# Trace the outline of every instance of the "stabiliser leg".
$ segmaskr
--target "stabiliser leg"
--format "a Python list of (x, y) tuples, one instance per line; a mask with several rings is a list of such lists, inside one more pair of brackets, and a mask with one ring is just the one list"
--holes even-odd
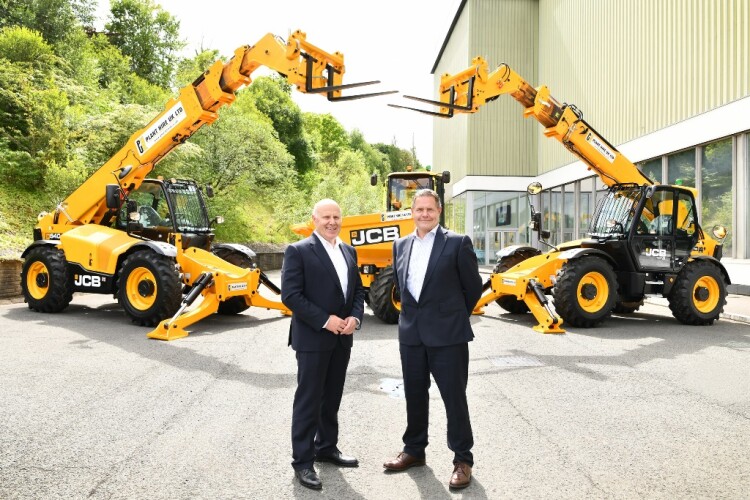
[[(192, 288), (188, 294), (183, 300), (179, 309), (171, 319), (164, 320), (152, 331), (146, 337), (161, 340), (174, 340), (188, 336), (188, 332), (184, 328), (214, 313), (218, 310), (218, 306), (219, 302), (216, 297), (215, 291), (212, 291), (213, 285), (213, 274), (205, 271), (195, 282)], [(203, 301), (194, 309), (184, 314), (185, 309), (191, 305), (200, 294), (206, 290)]]
[(565, 330), (561, 328), (562, 320), (552, 311), (547, 298), (541, 285), (534, 280), (529, 280), (527, 289), (534, 293), (527, 293), (523, 299), (539, 324), (533, 327), (534, 330), (541, 333), (565, 333)]

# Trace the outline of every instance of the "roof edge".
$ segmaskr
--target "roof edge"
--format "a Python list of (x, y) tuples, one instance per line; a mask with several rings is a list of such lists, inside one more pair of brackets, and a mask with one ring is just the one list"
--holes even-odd
[(441, 47), (433, 66), (429, 74), (434, 74), (437, 66), (444, 52), (448, 42), (456, 25), (465, 5), (467, 4), (467, 0), (462, 0), (459, 6)]

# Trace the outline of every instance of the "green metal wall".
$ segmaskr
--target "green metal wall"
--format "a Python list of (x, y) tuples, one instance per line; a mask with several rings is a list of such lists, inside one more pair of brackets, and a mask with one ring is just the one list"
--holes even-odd
[[(468, 67), (473, 57), (481, 55), (487, 59), (492, 70), (504, 61), (534, 86), (547, 85), (558, 101), (575, 104), (582, 110), (587, 121), (612, 143), (618, 145), (750, 95), (750, 0), (468, 0), (436, 69), (436, 88), (441, 73), (455, 73)], [(502, 96), (473, 115), (435, 121), (433, 153), (435, 168), (452, 170), (457, 181), (466, 175), (531, 176), (547, 172), (572, 162), (576, 159), (555, 140), (544, 138), (539, 123), (524, 118), (517, 102), (508, 96)]]
[[(527, 175), (528, 169), (535, 169), (539, 127), (533, 122), (523, 119), (521, 107), (513, 98), (496, 100), (473, 115), (460, 115), (449, 120), (435, 119), (433, 155), (435, 166), (441, 170), (451, 170), (457, 180), (467, 175), (501, 175), (506, 176)], [(538, 0), (469, 0), (464, 8), (435, 72), (436, 90), (442, 73), (456, 73), (468, 67), (474, 57), (480, 55), (487, 59), (492, 71), (502, 62), (506, 62), (521, 72), (535, 77), (538, 63), (536, 51), (538, 7)]]
[[(587, 121), (612, 143), (618, 145), (744, 97), (750, 94), (750, 0), (539, 0), (539, 80), (532, 85), (546, 84), (558, 100), (575, 104), (582, 110)], [(539, 146), (540, 174), (567, 164), (575, 159), (557, 141), (543, 139)]]
[[(451, 119), (433, 118), (433, 164), (437, 171), (450, 170), (453, 179), (460, 179), (474, 172), (467, 172), (468, 123), (467, 116), (458, 116)], [(440, 62), (435, 71), (434, 99), (439, 100), (437, 93), (440, 82), (440, 74), (456, 72), (453, 68), (464, 68), (467, 64), (466, 60), (469, 53), (468, 44), (469, 18), (465, 9), (454, 28), (453, 33), (442, 55)]]

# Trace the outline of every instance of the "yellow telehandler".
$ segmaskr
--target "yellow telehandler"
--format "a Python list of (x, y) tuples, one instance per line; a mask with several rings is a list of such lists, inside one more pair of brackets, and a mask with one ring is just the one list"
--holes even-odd
[[(254, 253), (248, 248), (237, 244), (213, 244), (212, 222), (208, 217), (203, 193), (194, 181), (146, 179), (158, 161), (202, 127), (216, 120), (220, 107), (233, 103), (237, 90), (251, 82), (251, 73), (263, 66), (277, 71), (301, 92), (323, 94), (332, 102), (388, 94), (396, 91), (344, 96), (342, 90), (380, 82), (343, 84), (344, 56), (338, 52), (331, 54), (308, 42), (305, 33), (296, 30), (287, 41), (268, 33), (256, 45), (239, 47), (228, 62), (218, 60), (192, 83), (181, 89), (178, 97), (167, 102), (164, 110), (143, 128), (134, 133), (122, 148), (50, 213), (42, 213), (34, 230), (34, 241), (23, 253), (24, 263), (20, 280), (24, 296), (31, 310), (52, 313), (63, 311), (71, 301), (74, 292), (114, 294), (134, 323), (156, 327), (147, 337), (171, 341), (186, 336), (188, 326), (213, 313), (236, 314), (253, 305), (289, 313), (282, 303), (259, 295), (260, 283), (278, 295), (280, 291), (253, 262)], [(200, 295), (203, 299), (195, 307), (188, 309)]]
[[(512, 314), (531, 311), (538, 323), (533, 329), (546, 333), (563, 333), (562, 321), (578, 327), (592, 327), (601, 323), (615, 310), (620, 313), (634, 312), (648, 295), (656, 294), (667, 298), (674, 317), (686, 325), (709, 325), (719, 318), (725, 304), (730, 277), (721, 262), (723, 240), (728, 232), (724, 226), (713, 226), (712, 237), (700, 227), (695, 199), (698, 193), (693, 187), (661, 185), (650, 179), (584, 120), (582, 112), (573, 104), (562, 104), (552, 97), (547, 86), (534, 88), (504, 63), (490, 73), (485, 59), (476, 56), (470, 67), (458, 73), (441, 75), (438, 101), (410, 96), (405, 97), (439, 107), (437, 111), (390, 104), (446, 119), (461, 113), (476, 113), (480, 107), (504, 94), (509, 94), (524, 107), (524, 117), (533, 117), (545, 127), (544, 135), (558, 140), (601, 178), (609, 189), (594, 211), (586, 238), (557, 245), (545, 253), (529, 246), (513, 246), (498, 251), (498, 262), (475, 309), (478, 314), (493, 300)], [(543, 243), (549, 233), (541, 229), (541, 215), (532, 208), (532, 229), (538, 231)], [(533, 182), (528, 189), (531, 196), (541, 191), (541, 185)], [(554, 309), (547, 297), (552, 294)]]

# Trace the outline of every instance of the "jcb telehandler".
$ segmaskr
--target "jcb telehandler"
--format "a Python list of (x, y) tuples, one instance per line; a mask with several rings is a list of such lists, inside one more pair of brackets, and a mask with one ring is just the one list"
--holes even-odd
[[(545, 128), (544, 135), (558, 140), (601, 178), (609, 189), (594, 211), (586, 239), (561, 243), (545, 254), (529, 246), (513, 246), (501, 250), (496, 268), (485, 286), (485, 293), (476, 306), (475, 313), (481, 313), (484, 306), (494, 301), (511, 313), (532, 312), (539, 324), (533, 329), (546, 333), (563, 333), (562, 321), (578, 327), (592, 327), (602, 322), (614, 311), (625, 313), (636, 311), (647, 295), (654, 294), (666, 297), (674, 317), (684, 324), (709, 325), (719, 318), (726, 301), (728, 273), (720, 262), (726, 227), (714, 226), (711, 237), (700, 227), (695, 200), (696, 189), (685, 186), (660, 185), (649, 178), (586, 122), (581, 111), (573, 105), (558, 103), (544, 85), (535, 89), (504, 63), (489, 74), (486, 60), (477, 56), (469, 68), (454, 75), (442, 74), (439, 89), (440, 101), (404, 96), (439, 107), (436, 111), (393, 105), (448, 119), (458, 113), (476, 113), (480, 107), (503, 94), (509, 94), (524, 106), (524, 116), (536, 118)], [(532, 210), (532, 226), (542, 234), (541, 214)], [(530, 194), (541, 192), (541, 185), (530, 186)], [(554, 311), (547, 298), (550, 293), (554, 299)]]
[[(415, 227), (410, 210), (413, 197), (417, 190), (427, 188), (435, 190), (443, 202), (445, 185), (450, 182), (450, 172), (435, 173), (428, 171), (410, 171), (407, 166), (407, 171), (390, 173), (387, 178), (386, 200), (386, 209), (382, 213), (348, 216), (343, 218), (340, 236), (343, 241), (355, 247), (360, 274), (364, 287), (368, 290), (367, 301), (376, 317), (387, 323), (393, 324), (397, 323), (400, 309), (398, 302), (394, 296), (394, 282), (392, 264), (392, 245), (395, 240), (414, 231)], [(303, 236), (309, 236), (314, 229), (312, 221), (291, 226), (294, 232)], [(370, 181), (374, 187), (378, 184), (377, 174), (373, 174)], [(444, 224), (443, 213), (439, 223)]]
[[(157, 327), (147, 335), (152, 338), (170, 340), (186, 336), (186, 327), (215, 312), (235, 314), (253, 305), (288, 312), (283, 303), (265, 298), (258, 292), (261, 283), (277, 294), (281, 293), (253, 263), (254, 253), (245, 246), (233, 244), (212, 244), (214, 238), (201, 189), (192, 181), (145, 179), (157, 162), (201, 128), (217, 119), (219, 108), (234, 102), (236, 91), (251, 82), (251, 74), (262, 65), (277, 71), (302, 92), (323, 94), (332, 102), (386, 94), (391, 91), (342, 97), (341, 90), (380, 82), (343, 84), (344, 58), (342, 53), (328, 53), (308, 42), (305, 33), (296, 30), (286, 42), (271, 34), (265, 35), (256, 45), (239, 47), (229, 62), (219, 60), (166, 104), (165, 109), (141, 130), (137, 131), (119, 151), (50, 213), (42, 213), (34, 230), (34, 242), (21, 254), (25, 260), (21, 276), (23, 294), (31, 310), (52, 313), (62, 311), (71, 301), (74, 292), (114, 294), (130, 318), (138, 324)], [(202, 301), (191, 309), (187, 308), (202, 294)]]

